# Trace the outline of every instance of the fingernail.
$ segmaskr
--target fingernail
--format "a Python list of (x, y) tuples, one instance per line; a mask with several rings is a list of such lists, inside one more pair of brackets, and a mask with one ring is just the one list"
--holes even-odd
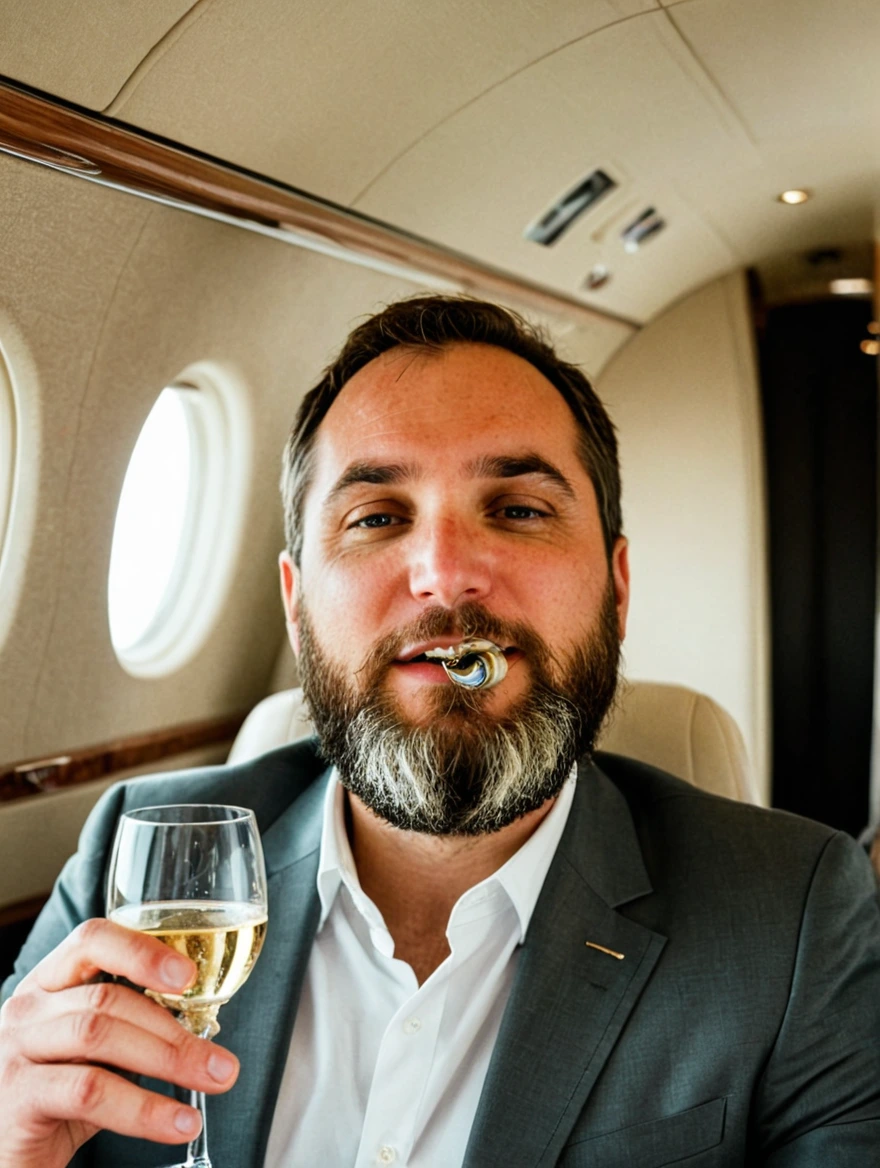
[(176, 988), (184, 988), (192, 978), (192, 965), (187, 959), (175, 954), (169, 954), (162, 962), (161, 973), (163, 980), (168, 986)]
[(235, 1068), (235, 1060), (229, 1055), (220, 1051), (214, 1051), (210, 1056), (207, 1064), (208, 1072), (215, 1081), (220, 1082), (225, 1082), (232, 1074)]
[(174, 1125), (177, 1130), (186, 1135), (193, 1135), (198, 1131), (201, 1125), (201, 1121), (198, 1112), (188, 1108), (181, 1108), (176, 1112), (174, 1120)]

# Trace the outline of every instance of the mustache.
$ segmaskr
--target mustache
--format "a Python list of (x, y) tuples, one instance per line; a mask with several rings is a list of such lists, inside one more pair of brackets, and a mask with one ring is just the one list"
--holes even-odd
[(363, 675), (375, 681), (387, 671), (405, 645), (446, 636), (468, 639), (479, 636), (499, 643), (506, 642), (516, 645), (540, 668), (557, 662), (556, 656), (541, 637), (529, 626), (523, 622), (504, 620), (477, 602), (469, 602), (453, 609), (437, 606), (426, 609), (415, 621), (382, 637), (373, 645), (356, 675)]

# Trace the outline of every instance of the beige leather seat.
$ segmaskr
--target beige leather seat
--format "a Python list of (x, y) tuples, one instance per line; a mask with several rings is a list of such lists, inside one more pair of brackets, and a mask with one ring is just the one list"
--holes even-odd
[[(734, 719), (710, 697), (682, 686), (634, 680), (621, 687), (617, 710), (601, 738), (599, 748), (655, 765), (703, 789), (737, 800), (756, 803), (757, 799), (742, 735)], [(313, 733), (300, 688), (275, 693), (259, 703), (248, 716), (233, 745), (228, 762), (240, 762)]]

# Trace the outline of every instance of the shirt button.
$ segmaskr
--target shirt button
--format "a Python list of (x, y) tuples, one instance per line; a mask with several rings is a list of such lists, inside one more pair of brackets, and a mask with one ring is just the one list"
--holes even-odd
[(392, 1164), (396, 1159), (396, 1152), (394, 1148), (385, 1144), (379, 1149), (378, 1156), (378, 1162), (382, 1164)]
[(406, 1035), (414, 1035), (421, 1029), (422, 1025), (421, 1020), (417, 1017), (412, 1017), (406, 1021), (403, 1028)]

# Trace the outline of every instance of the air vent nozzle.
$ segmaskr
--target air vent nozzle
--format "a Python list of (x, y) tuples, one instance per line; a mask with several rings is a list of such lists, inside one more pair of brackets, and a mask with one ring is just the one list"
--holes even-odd
[(666, 226), (665, 221), (659, 216), (654, 207), (648, 207), (631, 223), (620, 233), (626, 252), (636, 252), (642, 244), (661, 230)]
[(525, 238), (546, 246), (550, 246), (572, 227), (576, 220), (602, 197), (618, 185), (604, 170), (596, 169), (552, 206), (541, 218), (526, 229)]

